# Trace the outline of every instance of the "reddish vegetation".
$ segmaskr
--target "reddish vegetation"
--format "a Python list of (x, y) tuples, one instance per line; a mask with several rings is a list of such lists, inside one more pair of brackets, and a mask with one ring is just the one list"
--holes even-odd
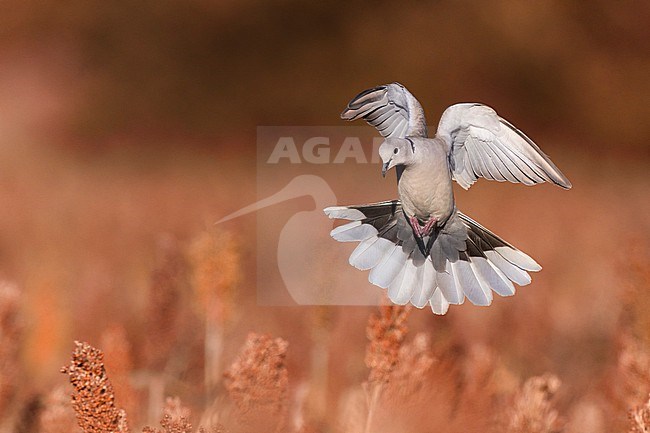
[[(412, 312), (410, 307), (382, 306), (368, 318), (366, 351), (367, 381), (351, 385), (340, 397), (340, 406), (325, 423), (314, 424), (308, 405), (301, 404), (301, 391), (290, 383), (291, 376), (298, 377), (300, 369), (293, 373), (287, 358), (292, 349), (285, 339), (250, 333), (228, 369), (223, 373), (222, 390), (217, 392), (199, 418), (199, 432), (233, 432), (278, 431), (314, 432), (332, 429), (355, 432), (429, 431), (431, 425), (445, 425), (447, 431), (487, 431), (517, 433), (545, 433), (591, 431), (608, 431), (623, 428), (626, 411), (630, 433), (643, 432), (650, 428), (650, 405), (647, 394), (650, 387), (650, 351), (643, 338), (631, 335), (630, 324), (625, 325), (616, 369), (612, 369), (605, 390), (611, 395), (610, 400), (587, 398), (570, 404), (566, 402), (567, 389), (556, 375), (549, 373), (530, 377), (522, 383), (491, 348), (479, 345), (463, 347), (443, 337), (433, 346), (431, 333), (421, 332), (410, 337), (407, 322)], [(105, 367), (104, 353), (86, 343), (76, 343), (70, 365), (63, 369), (72, 384), (72, 399), (67, 400), (60, 387), (45, 397), (39, 419), (40, 431), (56, 433), (73, 429), (72, 408), (76, 413), (77, 422), (84, 432), (128, 432), (126, 412), (118, 408), (132, 397), (128, 383), (123, 389), (121, 400), (115, 397), (114, 386)], [(143, 433), (189, 433), (193, 432), (192, 411), (177, 398), (166, 398), (158, 428), (144, 427)], [(111, 374), (128, 382), (131, 350), (118, 327), (105, 332), (103, 347), (113, 356)], [(627, 305), (631, 309), (638, 291), (634, 289), (628, 292)], [(635, 281), (647, 283), (645, 272), (633, 274)], [(131, 404), (135, 416), (142, 416), (143, 408)], [(326, 320), (316, 320), (326, 329), (330, 328)], [(614, 414), (612, 419), (604, 419), (606, 413)]]
[(370, 371), (369, 378), (369, 382), (385, 383), (389, 381), (389, 377), (398, 365), (398, 356), (403, 343), (406, 337), (408, 330), (406, 323), (410, 312), (410, 308), (395, 306), (382, 306), (380, 310), (379, 314), (373, 314), (370, 318), (367, 329), (367, 334), (369, 342), (366, 353), (365, 361)]
[[(627, 424), (630, 432), (645, 432), (650, 426), (648, 395), (650, 388), (650, 353), (644, 335), (636, 335), (634, 325), (640, 287), (647, 287), (647, 271), (634, 262), (630, 270), (632, 284), (626, 295), (626, 313), (620, 323), (622, 334), (617, 364), (603, 383), (610, 400), (587, 396), (572, 403), (567, 402), (568, 388), (551, 372), (521, 380), (490, 347), (475, 344), (463, 346), (443, 335), (437, 337), (429, 332), (410, 333), (406, 322), (413, 313), (409, 307), (381, 306), (367, 321), (366, 380), (352, 384), (339, 396), (340, 406), (324, 420), (309, 412), (311, 405), (302, 403), (301, 391), (296, 386), (302, 370), (291, 358), (292, 348), (285, 339), (250, 333), (223, 376), (222, 387), (210, 393), (211, 397), (196, 408), (203, 415), (197, 417), (177, 398), (168, 398), (161, 410), (160, 429), (143, 427), (145, 433), (188, 433), (193, 431), (192, 417), (202, 426), (196, 431), (227, 432), (280, 431), (315, 432), (336, 429), (355, 432), (426, 431), (433, 425), (445, 425), (447, 431), (487, 431), (544, 433), (582, 431), (580, 426), (589, 426), (591, 431), (607, 431)], [(38, 427), (44, 432), (68, 431), (73, 428), (72, 408), (78, 424), (84, 432), (128, 431), (126, 412), (120, 408), (128, 405), (136, 420), (147, 416), (141, 393), (134, 391), (136, 372), (131, 356), (133, 351), (122, 328), (114, 327), (105, 331), (102, 340), (103, 352), (85, 343), (77, 343), (69, 366), (63, 369), (72, 383), (72, 397), (69, 401), (59, 387), (42, 399)], [(214, 273), (222, 272), (217, 281), (238, 281), (230, 273), (239, 272), (238, 257), (228, 243), (212, 244), (204, 233), (202, 244), (212, 246), (198, 255), (194, 246), (192, 268), (206, 269), (204, 263), (214, 263)], [(172, 293), (178, 281), (179, 255), (165, 249), (161, 267), (154, 272), (153, 286)], [(4, 296), (3, 317), (14, 317), (20, 293), (12, 288)], [(318, 310), (313, 326), (332, 332), (331, 319), (323, 319), (324, 310)], [(187, 377), (197, 389), (209, 390), (212, 384), (200, 383), (201, 374)], [(217, 261), (207, 259), (209, 255), (228, 258), (226, 267), (220, 268)], [(17, 318), (1, 322), (10, 330)], [(191, 393), (184, 392), (188, 401), (200, 402)], [(231, 294), (235, 283), (219, 291)], [(211, 239), (227, 239), (222, 233)], [(611, 420), (603, 418), (606, 413), (612, 414)], [(104, 352), (112, 358), (105, 360)]]
[(71, 403), (77, 415), (78, 424), (85, 433), (119, 432), (129, 432), (125, 411), (116, 408), (114, 392), (112, 384), (106, 373), (103, 361), (103, 352), (85, 343), (76, 342), (70, 365), (63, 368), (62, 372), (68, 375), (73, 388)]
[[(446, 432), (577, 432), (640, 431), (647, 425), (650, 388), (649, 279), (647, 241), (643, 231), (616, 223), (645, 210), (643, 171), (632, 168), (626, 172), (633, 180), (624, 197), (585, 172), (588, 162), (569, 161), (576, 189), (567, 193), (548, 187), (529, 188), (483, 183), (460, 195), (470, 213), (538, 259), (545, 269), (510, 299), (497, 298), (491, 307), (454, 306), (446, 317), (434, 317), (429, 311), (396, 307), (265, 307), (256, 305), (256, 290), (277, 289), (277, 281), (256, 278), (254, 236), (249, 219), (207, 231), (191, 223), (212, 208), (230, 211), (255, 199), (244, 196), (251, 184), (225, 186), (206, 169), (201, 176), (213, 180), (215, 194), (230, 203), (194, 192), (201, 182), (188, 171), (172, 183), (159, 174), (145, 181), (134, 173), (119, 181), (84, 175), (83, 182), (57, 186), (58, 200), (78, 198), (92, 204), (94, 188), (119, 195), (124, 181), (142, 190), (136, 198), (122, 197), (125, 226), (103, 236), (91, 236), (118, 216), (100, 203), (82, 207), (79, 225), (57, 244), (57, 254), (48, 252), (41, 213), (20, 213), (0, 221), (8, 226), (19, 218), (38, 228), (23, 235), (42, 248), (42, 261), (10, 262), (26, 288), (5, 283), (0, 291), (0, 369), (2, 425), (47, 433), (124, 428), (125, 412), (131, 431), (189, 432), (198, 430), (244, 432), (262, 431), (307, 432), (424, 432), (443, 425)], [(637, 239), (621, 251), (601, 251), (592, 233), (602, 233), (601, 227), (610, 227), (620, 246)], [(68, 355), (72, 338), (82, 338), (93, 346), (79, 345), (67, 370), (75, 386), (53, 374)], [(323, 243), (324, 255), (334, 258), (335, 273), (346, 268), (347, 253), (337, 242)], [(196, 201), (185, 213), (167, 213), (165, 224), (157, 214), (161, 203)], [(583, 218), (585, 210), (594, 209), (605, 200), (615, 204), (616, 212)], [(314, 284), (347, 284), (325, 271), (314, 277)], [(40, 184), (14, 200), (48, 195)], [(62, 225), (68, 216), (54, 207), (47, 217)], [(67, 261), (81, 264), (79, 272), (63, 273)], [(175, 198), (156, 193), (160, 187), (177, 190)], [(342, 174), (339, 187), (348, 182), (351, 174)], [(80, 387), (85, 379), (100, 386)], [(612, 168), (612, 178), (623, 174)], [(214, 201), (201, 202), (202, 195)]]
[(562, 431), (563, 422), (559, 418), (557, 410), (552, 407), (551, 400), (561, 386), (561, 381), (555, 376), (548, 373), (542, 376), (534, 377), (527, 380), (515, 397), (511, 408), (508, 415), (508, 420), (507, 431), (512, 432), (546, 433)]
[(288, 346), (287, 342), (280, 338), (274, 338), (264, 335), (250, 334), (247, 339), (237, 359), (224, 374), (226, 388), (230, 397), (236, 406), (238, 421), (248, 427), (252, 425), (255, 430), (260, 429), (271, 432), (282, 431), (285, 423), (288, 408), (287, 403), (289, 381), (285, 358)]
[[(14, 212), (0, 217), (5, 243), (13, 248), (5, 263), (20, 285), (5, 284), (0, 292), (0, 369), (0, 409), (3, 427), (57, 433), (77, 427), (116, 429), (124, 408), (132, 432), (148, 427), (165, 432), (220, 429), (232, 432), (272, 431), (329, 432), (426, 432), (439, 425), (449, 432), (481, 431), (602, 432), (644, 428), (650, 384), (649, 279), (646, 222), (638, 217), (648, 210), (644, 165), (632, 162), (604, 168), (602, 176), (592, 175), (593, 161), (566, 156), (562, 166), (577, 186), (568, 193), (545, 186), (529, 188), (483, 182), (458, 197), (464, 210), (539, 260), (545, 268), (512, 298), (497, 298), (489, 309), (465, 305), (452, 308), (446, 317), (434, 317), (430, 312), (398, 307), (267, 307), (256, 305), (257, 290), (277, 290), (279, 281), (257, 275), (253, 217), (212, 229), (215, 219), (253, 201), (251, 171), (242, 159), (214, 174), (212, 164), (178, 151), (191, 161), (177, 162), (176, 152), (164, 154), (153, 172), (135, 173), (120, 159), (89, 169), (53, 156), (43, 161), (34, 149), (13, 150), (47, 174), (52, 167), (63, 174), (48, 182), (30, 183), (18, 156), (5, 173), (18, 179), (19, 191), (4, 189), (7, 200), (15, 202)], [(329, 267), (314, 276), (314, 285), (341, 285), (352, 292), (359, 287), (333, 277), (347, 268), (345, 245), (324, 241), (320, 247)], [(91, 388), (73, 388), (55, 373), (67, 357), (74, 338), (87, 341), (105, 356), (86, 346), (67, 370), (80, 380), (83, 374), (103, 383), (112, 382), (112, 391), (99, 394)], [(343, 172), (336, 186), (341, 202), (357, 202), (376, 186), (377, 179), (364, 181), (357, 192), (344, 189), (357, 175)], [(177, 396), (190, 411), (169, 409), (165, 402), (168, 396)], [(608, 179), (625, 180), (625, 195)], [(39, 260), (18, 260), (36, 248)], [(117, 197), (109, 204), (97, 199), (97, 193)], [(59, 231), (72, 217), (76, 222), (74, 230)], [(20, 236), (9, 229), (15, 226), (27, 228)], [(608, 202), (612, 213), (596, 211)], [(71, 215), (61, 202), (77, 209)], [(196, 221), (206, 221), (207, 231)]]
[[(110, 2), (8, 1), (0, 14), (0, 312), (0, 433), (147, 432), (151, 433), (228, 432), (364, 433), (475, 432), (601, 433), (650, 431), (650, 153), (650, 103), (650, 2), (567, 1), (384, 2), (218, 1)], [(260, 295), (284, 290), (276, 257), (259, 256), (259, 244), (276, 245), (283, 225), (297, 212), (315, 208), (310, 197), (299, 197), (217, 226), (213, 222), (255, 201), (257, 187), (279, 192), (292, 172), (269, 175), (257, 186), (256, 131), (258, 125), (342, 125), (337, 115), (356, 91), (399, 79), (421, 99), (432, 128), (445, 106), (462, 101), (486, 102), (532, 137), (574, 183), (570, 192), (544, 184), (533, 188), (483, 181), (457, 194), (458, 208), (534, 257), (545, 268), (511, 298), (496, 298), (491, 307), (453, 306), (445, 317), (393, 306), (259, 306)], [(308, 245), (321, 267), (308, 277), (305, 290), (324, 295), (334, 286), (350, 294), (373, 290), (365, 275), (347, 265), (351, 246), (333, 242), (322, 229), (323, 241)], [(346, 164), (317, 165), (342, 205), (395, 198), (395, 179), (381, 179), (380, 168), (372, 164), (350, 168)]]
[(17, 378), (20, 376), (19, 345), (16, 343), (22, 338), (22, 325), (19, 317), (20, 301), (21, 294), (17, 287), (9, 283), (0, 281), (0, 417), (6, 417), (12, 406), (12, 402), (18, 395), (19, 383)]

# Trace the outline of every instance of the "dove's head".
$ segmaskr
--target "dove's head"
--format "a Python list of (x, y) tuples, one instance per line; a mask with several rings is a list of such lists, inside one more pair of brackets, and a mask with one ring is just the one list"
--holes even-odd
[(379, 154), (383, 162), (382, 171), (382, 176), (385, 176), (386, 172), (392, 168), (399, 165), (409, 166), (414, 160), (415, 144), (410, 138), (387, 138), (381, 145), (379, 149)]

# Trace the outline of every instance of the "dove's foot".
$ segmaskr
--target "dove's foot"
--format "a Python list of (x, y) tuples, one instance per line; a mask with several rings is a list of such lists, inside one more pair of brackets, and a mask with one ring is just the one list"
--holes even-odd
[(433, 233), (434, 227), (438, 220), (434, 218), (430, 218), (426, 223), (422, 229), (424, 236), (429, 236)]
[(409, 219), (410, 224), (416, 237), (422, 238), (423, 236), (422, 229), (417, 218), (414, 216), (410, 216)]
[(427, 221), (424, 226), (421, 226), (419, 221), (414, 215), (409, 218), (410, 223), (415, 235), (420, 238), (427, 237), (425, 236), (430, 236), (433, 232), (434, 227), (437, 221), (435, 218), (432, 218)]

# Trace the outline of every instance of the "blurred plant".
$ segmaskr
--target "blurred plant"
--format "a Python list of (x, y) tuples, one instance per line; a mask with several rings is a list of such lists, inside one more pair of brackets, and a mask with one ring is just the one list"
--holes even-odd
[(463, 370), (463, 375), (464, 392), (466, 397), (478, 394), (485, 394), (487, 389), (493, 386), (492, 380), (497, 369), (497, 362), (496, 355), (493, 350), (486, 346), (481, 344), (474, 344), (469, 347), (464, 355)]
[(176, 397), (167, 397), (165, 401), (165, 406), (163, 412), (170, 415), (173, 421), (177, 421), (183, 418), (189, 419), (191, 414), (190, 409), (182, 404), (180, 398)]
[[(177, 420), (172, 419), (171, 415), (165, 413), (160, 423), (162, 430), (158, 430), (151, 427), (146, 427), (143, 429), (143, 433), (192, 433), (193, 429), (192, 425), (187, 418), (183, 417)], [(201, 433), (202, 429), (199, 430)]]
[(629, 408), (640, 405), (647, 397), (650, 392), (650, 354), (645, 346), (637, 339), (628, 335), (621, 335), (621, 348), (618, 359), (616, 380), (620, 393), (619, 397), (623, 406)]
[(56, 387), (46, 395), (43, 401), (43, 408), (39, 417), (38, 430), (41, 433), (70, 433), (79, 431), (79, 426), (76, 421), (75, 413), (70, 403), (70, 399), (63, 387)]
[(365, 426), (365, 432), (372, 432), (372, 422), (383, 388), (389, 381), (391, 374), (397, 367), (401, 348), (408, 331), (406, 323), (411, 310), (407, 307), (390, 305), (385, 305), (379, 307), (379, 312), (370, 316), (366, 330), (369, 341), (366, 350), (365, 362), (370, 370), (368, 381), (363, 384), (368, 408)]
[[(167, 397), (163, 411), (163, 416), (159, 423), (163, 430), (156, 430), (151, 427), (146, 427), (141, 431), (144, 433), (192, 433), (193, 429), (190, 420), (191, 413), (190, 409), (182, 404), (180, 398), (176, 397)], [(210, 429), (210, 433), (226, 433), (226, 430), (220, 425)], [(207, 433), (203, 427), (199, 427), (199, 433)]]
[(158, 264), (151, 276), (146, 316), (148, 334), (146, 354), (147, 362), (150, 368), (160, 370), (165, 368), (178, 340), (180, 329), (179, 322), (183, 311), (182, 298), (186, 283), (187, 264), (179, 248), (177, 241), (172, 236), (161, 236), (157, 243)]
[[(147, 426), (142, 429), (143, 433), (193, 433), (193, 426), (186, 417), (183, 417), (176, 419), (168, 413), (165, 413), (160, 422), (162, 429), (156, 429)], [(209, 430), (210, 433), (228, 433), (223, 427), (216, 427)], [(207, 429), (200, 427), (197, 433), (207, 433)]]
[(507, 430), (510, 433), (553, 433), (562, 431), (564, 421), (560, 418), (552, 403), (553, 398), (561, 386), (560, 380), (555, 376), (547, 372), (546, 374), (530, 378), (526, 381), (515, 397), (513, 407), (508, 411)]
[(647, 312), (650, 307), (647, 291), (650, 286), (650, 266), (648, 266), (649, 250), (639, 243), (632, 243), (632, 247), (623, 264), (624, 274), (627, 284), (623, 299), (623, 307), (619, 323), (618, 348), (618, 355), (616, 367), (609, 378), (609, 384), (610, 403), (617, 412), (627, 411), (639, 420), (643, 419), (642, 415), (647, 405), (646, 401), (650, 392), (650, 334), (648, 328), (650, 324)]
[(150, 423), (157, 419), (161, 405), (164, 403), (165, 387), (165, 375), (176, 377), (185, 366), (187, 355), (188, 345), (192, 340), (184, 335), (195, 331), (187, 329), (189, 320), (183, 294), (187, 291), (187, 282), (188, 264), (180, 249), (176, 240), (170, 235), (164, 235), (159, 237), (157, 245), (157, 268), (152, 272), (146, 314), (147, 339), (145, 345), (145, 362), (149, 371), (146, 382), (149, 400), (148, 409), (148, 419)]
[[(160, 423), (162, 430), (157, 430), (150, 427), (146, 427), (143, 429), (143, 433), (192, 433), (193, 429), (192, 425), (189, 420), (190, 419), (191, 411), (186, 407), (182, 405), (180, 400), (177, 396), (176, 398), (167, 398), (165, 404), (163, 411), (163, 416)], [(200, 428), (198, 433), (205, 433), (204, 429)]]
[(5, 423), (0, 429), (4, 433), (12, 432), (19, 433), (36, 431), (39, 426), (40, 415), (42, 410), (42, 396), (39, 394), (33, 394), (25, 396), (19, 396), (16, 402), (20, 409), (7, 419), (5, 419)]
[(4, 281), (0, 281), (0, 417), (4, 416), (15, 397), (19, 385), (18, 381), (20, 368), (19, 352), (22, 335), (22, 326), (20, 318), (20, 311), (21, 293), (15, 285)]
[[(455, 411), (466, 413), (476, 412), (476, 407), (481, 407), (487, 414), (495, 410), (500, 411), (504, 410), (507, 406), (498, 404), (512, 399), (513, 395), (519, 391), (520, 381), (501, 362), (494, 349), (481, 343), (476, 343), (465, 349), (462, 358), (458, 360), (460, 367), (458, 382), (458, 393), (455, 399)], [(496, 420), (492, 419), (492, 423)]]
[(132, 358), (132, 350), (127, 337), (125, 329), (122, 325), (113, 325), (105, 330), (101, 336), (101, 345), (105, 359), (105, 368), (110, 373), (111, 381), (115, 394), (116, 399), (120, 402), (125, 411), (129, 414), (131, 421), (137, 423), (138, 411), (140, 404), (138, 396), (131, 383), (131, 376), (134, 366)]
[(300, 398), (295, 401), (304, 400), (300, 406), (292, 410), (294, 427), (301, 429), (309, 425), (322, 425), (327, 422), (329, 415), (328, 411), (329, 385), (330, 335), (333, 324), (333, 309), (329, 306), (315, 306), (308, 318), (311, 329), (311, 342), (309, 374), (309, 379), (298, 392)]
[(629, 412), (630, 426), (629, 433), (646, 433), (650, 432), (650, 399), (648, 399), (644, 405), (637, 407)]
[[(447, 340), (444, 334), (439, 335), (434, 349), (431, 334), (422, 332), (417, 333), (410, 341), (406, 339), (408, 332), (406, 324), (409, 312), (407, 307), (381, 307), (378, 313), (372, 315), (368, 323), (367, 334), (370, 340), (366, 353), (366, 363), (371, 369), (368, 381), (362, 386), (365, 393), (365, 409), (353, 392), (345, 397), (345, 405), (351, 407), (343, 410), (341, 416), (346, 431), (363, 432), (375, 432), (400, 430), (412, 432), (429, 431), (431, 426), (444, 424), (446, 432), (463, 432), (472, 429), (476, 431), (489, 431), (498, 396), (510, 393), (515, 387), (504, 368), (498, 361), (492, 349), (479, 344), (466, 348), (451, 340)], [(501, 379), (508, 385), (498, 384)], [(365, 418), (365, 422), (361, 423), (356, 420)]]
[(289, 343), (281, 338), (273, 338), (269, 336), (250, 333), (236, 360), (224, 374), (226, 389), (235, 405), (238, 419), (244, 427), (264, 427), (266, 431), (278, 432), (283, 430), (286, 422), (288, 407), (287, 401), (288, 393), (288, 373), (286, 365), (286, 354)]
[(650, 346), (650, 316), (647, 311), (650, 311), (650, 297), (647, 296), (648, 288), (650, 288), (650, 247), (636, 242), (631, 242), (630, 252), (626, 255), (622, 264), (622, 275), (626, 284), (623, 300), (623, 310), (621, 316), (621, 326), (628, 332), (646, 346)]
[(397, 365), (390, 375), (390, 390), (401, 396), (408, 396), (420, 391), (427, 385), (423, 379), (436, 361), (433, 355), (431, 345), (431, 338), (429, 334), (422, 332), (415, 335), (412, 341), (405, 343), (399, 348)]
[(365, 360), (366, 364), (370, 370), (368, 383), (384, 383), (388, 382), (390, 376), (397, 366), (399, 357), (399, 353), (408, 331), (406, 323), (411, 309), (408, 307), (389, 305), (379, 307), (379, 313), (371, 315), (366, 330), (369, 343), (367, 347)]
[(190, 250), (195, 298), (201, 310), (205, 312), (205, 386), (208, 394), (212, 393), (215, 387), (221, 378), (222, 370), (222, 360), (225, 326), (233, 316), (235, 289), (241, 279), (240, 258), (239, 247), (230, 233), (221, 232), (217, 233), (203, 232), (192, 243)]
[(116, 407), (113, 387), (106, 373), (103, 360), (104, 356), (102, 352), (86, 343), (76, 342), (70, 365), (62, 368), (61, 372), (67, 374), (73, 387), (72, 400), (72, 405), (76, 413), (78, 424), (85, 433), (106, 433), (110, 432), (125, 433), (129, 432), (125, 411)]

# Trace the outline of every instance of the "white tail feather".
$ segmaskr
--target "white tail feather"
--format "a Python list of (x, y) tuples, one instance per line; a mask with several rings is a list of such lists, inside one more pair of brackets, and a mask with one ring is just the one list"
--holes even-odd
[(496, 247), (495, 251), (505, 258), (506, 260), (524, 270), (536, 272), (542, 269), (540, 265), (533, 259), (531, 257), (520, 251), (509, 247)]
[(402, 250), (401, 246), (396, 245), (386, 253), (378, 265), (372, 269), (369, 275), (369, 280), (371, 283), (383, 288), (387, 288), (399, 273), (406, 262), (407, 256)]
[(418, 308), (423, 308), (431, 298), (436, 287), (436, 272), (430, 259), (427, 259), (422, 266), (422, 276), (419, 289), (415, 290), (411, 299), (411, 303)]
[(486, 306), (490, 304), (491, 299), (488, 298), (482, 289), (469, 263), (461, 260), (452, 263), (452, 270), (455, 277), (457, 277), (456, 282), (461, 287), (464, 294), (473, 304), (477, 305)]
[(330, 235), (336, 240), (342, 242), (349, 242), (362, 241), (369, 238), (369, 237), (376, 236), (378, 232), (374, 227), (368, 224), (363, 224), (359, 221), (356, 221), (337, 227), (330, 232)]
[(442, 294), (442, 293), (438, 288), (434, 292), (432, 297), (430, 301), (430, 305), (432, 310), (434, 314), (438, 315), (442, 315), (446, 314), (449, 308), (449, 303)]
[(515, 288), (511, 281), (493, 264), (488, 260), (479, 256), (478, 258), (472, 258), (472, 260), (476, 265), (479, 271), (488, 284), (495, 292), (501, 296), (511, 296), (515, 294)]
[(531, 282), (531, 278), (528, 273), (505, 259), (498, 253), (493, 251), (486, 251), (485, 254), (490, 261), (507, 276), (507, 278), (521, 286), (527, 285)]
[(379, 264), (382, 258), (387, 251), (395, 245), (393, 243), (385, 239), (378, 237), (370, 237), (359, 244), (352, 253), (349, 259), (350, 264), (360, 270), (368, 270), (373, 268)]
[(325, 214), (331, 219), (338, 219), (353, 220), (355, 221), (364, 219), (364, 214), (359, 210), (341, 206), (335, 206), (324, 209)]
[(418, 268), (410, 257), (406, 262), (402, 270), (398, 276), (391, 284), (389, 287), (388, 294), (390, 300), (399, 305), (404, 305), (408, 303), (415, 289), (418, 273)]

